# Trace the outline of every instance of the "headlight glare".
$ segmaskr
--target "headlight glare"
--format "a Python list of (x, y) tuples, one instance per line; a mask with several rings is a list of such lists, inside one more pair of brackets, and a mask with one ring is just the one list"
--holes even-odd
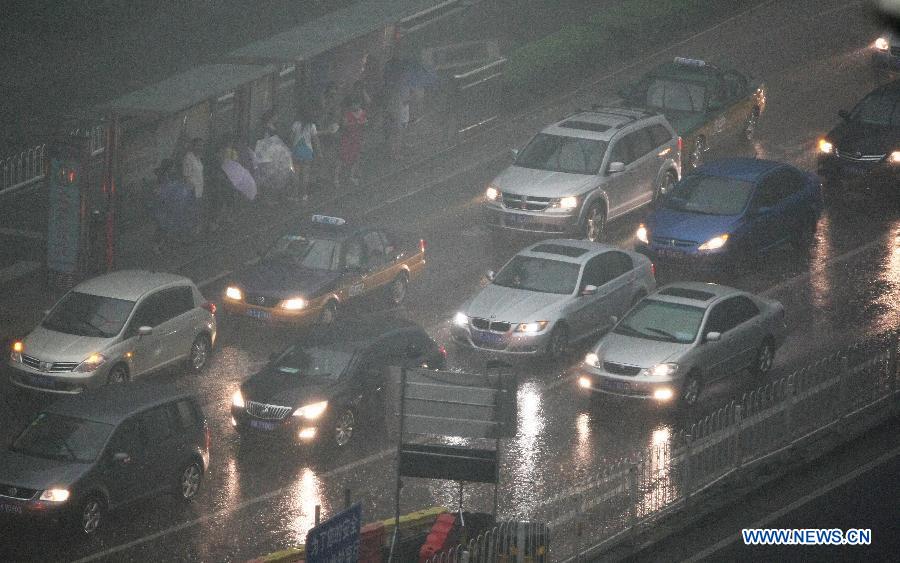
[(588, 389), (591, 387), (592, 383), (591, 379), (583, 376), (578, 378), (578, 384), (581, 388)]
[(240, 288), (233, 286), (229, 286), (226, 290), (225, 294), (227, 298), (237, 301), (241, 301), (243, 298), (242, 292)]
[(461, 312), (457, 312), (454, 317), (453, 321), (455, 325), (460, 327), (464, 327), (468, 325), (469, 319), (467, 315)]
[(281, 307), (287, 310), (298, 310), (302, 309), (306, 307), (306, 301), (301, 298), (293, 298), (285, 300), (281, 303)]
[(600, 367), (600, 360), (598, 354), (591, 352), (586, 355), (584, 361), (588, 365), (594, 367)]
[(709, 250), (715, 250), (723, 247), (726, 243), (729, 237), (729, 234), (723, 234), (713, 238), (702, 244), (697, 248), (702, 251)]
[(48, 489), (43, 491), (40, 497), (40, 500), (52, 502), (64, 502), (70, 497), (70, 493), (67, 489), (56, 488), (52, 489)]
[(644, 224), (640, 224), (636, 232), (636, 238), (641, 242), (645, 244), (649, 244), (648, 232)]
[(86, 373), (93, 372), (105, 363), (107, 359), (104, 355), (97, 353), (93, 353), (80, 364), (73, 371), (81, 373)]
[(674, 395), (673, 389), (666, 387), (662, 387), (660, 388), (656, 388), (653, 393), (653, 399), (660, 401), (667, 401), (672, 399)]
[(563, 209), (572, 209), (577, 208), (578, 204), (578, 198), (575, 196), (568, 196), (560, 199), (559, 202), (559, 207)]
[(833, 143), (828, 140), (824, 138), (820, 138), (818, 142), (818, 149), (821, 153), (826, 154), (831, 154), (834, 148)]
[(874, 41), (874, 46), (877, 50), (886, 51), (889, 49), (889, 43), (885, 37), (879, 37)]
[(500, 191), (496, 187), (492, 186), (488, 186), (485, 193), (486, 198), (491, 201), (496, 201), (500, 195)]
[(15, 341), (11, 346), (10, 359), (13, 362), (22, 363), (22, 354), (24, 350), (24, 346), (23, 342), (19, 341)]
[(309, 404), (295, 410), (293, 416), (304, 418), (308, 420), (316, 420), (326, 411), (328, 404), (327, 400), (315, 403)]
[(889, 154), (888, 159), (889, 162), (894, 165), (900, 165), (900, 150), (895, 150)]
[(647, 375), (659, 377), (662, 377), (674, 375), (677, 371), (679, 366), (674, 363), (662, 363), (653, 366), (646, 371)]
[(540, 332), (546, 328), (548, 321), (537, 321), (533, 322), (522, 323), (518, 324), (516, 328), (516, 332), (529, 333), (536, 333)]
[(236, 408), (245, 408), (245, 402), (240, 389), (235, 391), (232, 397), (232, 405)]

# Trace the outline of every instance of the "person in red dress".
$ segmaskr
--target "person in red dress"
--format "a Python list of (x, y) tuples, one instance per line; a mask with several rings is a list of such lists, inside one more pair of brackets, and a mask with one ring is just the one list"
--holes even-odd
[(349, 169), (350, 181), (355, 185), (359, 184), (358, 171), (359, 161), (363, 140), (363, 132), (367, 122), (367, 115), (358, 98), (354, 97), (349, 100), (344, 113), (341, 131), (339, 157), (335, 173), (334, 181), (335, 187), (339, 187), (345, 169)]

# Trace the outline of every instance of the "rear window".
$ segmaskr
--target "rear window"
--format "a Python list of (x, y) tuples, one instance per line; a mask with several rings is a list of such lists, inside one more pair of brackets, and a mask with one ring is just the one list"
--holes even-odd
[(646, 104), (651, 107), (677, 111), (700, 112), (705, 111), (706, 97), (706, 89), (703, 85), (691, 82), (684, 82), (667, 79), (655, 79), (648, 87), (646, 98)]

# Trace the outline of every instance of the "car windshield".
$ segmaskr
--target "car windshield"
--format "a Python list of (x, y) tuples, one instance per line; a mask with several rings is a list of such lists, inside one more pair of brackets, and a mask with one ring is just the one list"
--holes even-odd
[(548, 259), (519, 256), (515, 256), (496, 276), (493, 281), (494, 285), (538, 292), (560, 294), (570, 294), (575, 290), (580, 268), (578, 264)]
[(96, 460), (113, 429), (111, 425), (88, 420), (48, 413), (40, 413), (21, 433), (12, 444), (11, 450), (24, 454), (42, 458), (88, 462)]
[(656, 79), (651, 82), (647, 90), (646, 102), (648, 106), (655, 108), (679, 111), (700, 112), (705, 111), (706, 89), (702, 84), (665, 79)]
[(289, 351), (275, 362), (273, 368), (274, 373), (288, 377), (320, 378), (333, 379), (339, 377), (347, 368), (353, 356), (352, 352), (338, 349), (313, 346), (304, 348), (296, 347)]
[(738, 215), (744, 210), (753, 192), (753, 183), (723, 177), (695, 174), (687, 176), (675, 185), (664, 203), (665, 207), (681, 211), (713, 215)]
[(850, 115), (850, 119), (864, 124), (885, 127), (896, 127), (900, 126), (900, 96), (878, 93), (874, 93), (865, 97), (853, 110)]
[(109, 338), (119, 333), (129, 316), (136, 302), (77, 292), (73, 291), (65, 295), (57, 304), (43, 321), (41, 326), (47, 329), (59, 332), (81, 336)]
[(518, 166), (542, 170), (588, 175), (597, 174), (600, 168), (607, 146), (605, 141), (555, 135), (540, 133), (534, 137), (518, 156), (515, 163)]
[(338, 241), (327, 239), (311, 239), (298, 235), (286, 235), (279, 239), (267, 252), (266, 258), (276, 260), (311, 269), (338, 270)]
[(690, 343), (695, 340), (706, 309), (693, 306), (650, 299), (645, 299), (635, 306), (613, 331), (618, 334), (654, 340), (682, 343)]

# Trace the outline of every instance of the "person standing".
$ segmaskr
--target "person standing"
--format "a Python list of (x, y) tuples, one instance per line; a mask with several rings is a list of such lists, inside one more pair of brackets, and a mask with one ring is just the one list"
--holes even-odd
[(343, 124), (341, 128), (340, 149), (339, 158), (335, 171), (334, 184), (336, 188), (340, 187), (341, 180), (345, 169), (349, 170), (350, 182), (357, 186), (359, 182), (358, 174), (359, 160), (362, 148), (364, 129), (367, 123), (367, 113), (361, 106), (361, 101), (354, 97), (349, 99), (343, 118)]
[(229, 181), (221, 167), (221, 151), (210, 143), (204, 154), (204, 190), (201, 202), (201, 232), (205, 237), (218, 232), (221, 213), (227, 199), (231, 196), (230, 192)]
[(175, 163), (172, 159), (164, 159), (156, 170), (158, 185), (157, 199), (154, 211), (154, 216), (157, 228), (153, 249), (156, 254), (161, 254), (164, 248), (173, 246), (178, 243), (184, 243), (186, 238), (192, 234), (196, 223), (195, 196), (193, 191), (186, 182), (181, 179)]
[[(199, 138), (194, 138), (188, 145), (186, 150), (182, 158), (182, 176), (194, 193), (195, 199), (198, 202), (203, 201), (204, 183), (204, 167), (200, 156), (203, 152), (203, 141)], [(199, 213), (202, 206), (197, 206)]]
[(297, 191), (293, 199), (302, 199), (305, 203), (309, 198), (310, 172), (317, 154), (320, 152), (317, 127), (312, 121), (311, 113), (305, 107), (301, 107), (298, 119), (292, 124), (291, 133), (293, 166), (296, 176)]

